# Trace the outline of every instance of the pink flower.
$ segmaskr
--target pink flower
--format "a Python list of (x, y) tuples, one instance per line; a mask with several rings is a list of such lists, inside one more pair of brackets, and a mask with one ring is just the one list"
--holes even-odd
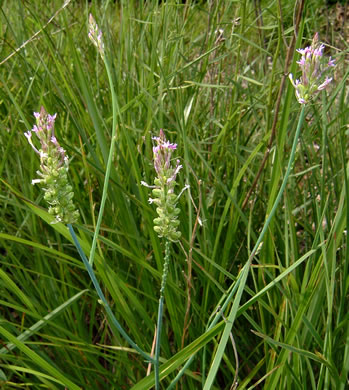
[(177, 149), (177, 144), (170, 143), (166, 138), (162, 129), (159, 136), (151, 138), (157, 143), (153, 148), (153, 154), (154, 166), (157, 176), (154, 181), (154, 185), (151, 186), (144, 182), (141, 182), (142, 185), (152, 189), (152, 197), (148, 199), (150, 204), (154, 203), (157, 207), (156, 209), (158, 217), (154, 219), (154, 229), (159, 237), (165, 237), (171, 241), (176, 241), (180, 238), (181, 234), (177, 229), (179, 225), (178, 215), (180, 211), (176, 206), (178, 200), (184, 190), (189, 187), (185, 186), (178, 196), (174, 192), (175, 186), (177, 185), (176, 180), (177, 175), (182, 167), (180, 160), (176, 160), (175, 164), (172, 163), (172, 157), (173, 151)]
[(331, 68), (335, 66), (335, 61), (330, 58), (326, 65), (322, 60), (324, 47), (324, 44), (320, 44), (318, 38), (318, 34), (316, 33), (310, 46), (303, 49), (297, 49), (297, 52), (301, 54), (301, 59), (296, 63), (299, 65), (303, 75), (298, 79), (294, 80), (292, 74), (289, 75), (290, 80), (295, 89), (297, 99), (300, 104), (306, 104), (314, 97), (317, 92), (326, 88), (332, 80), (332, 78), (327, 76), (323, 81), (323, 75)]

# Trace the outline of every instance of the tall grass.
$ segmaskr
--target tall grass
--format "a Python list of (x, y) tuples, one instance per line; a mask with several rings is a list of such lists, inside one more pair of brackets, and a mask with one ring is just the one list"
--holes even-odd
[[(349, 267), (348, 224), (348, 71), (346, 39), (326, 21), (331, 10), (318, 0), (309, 0), (297, 20), (298, 7), (292, 2), (224, 1), (193, 2), (123, 1), (116, 2), (10, 1), (1, 1), (0, 88), (0, 204), (0, 383), (3, 388), (92, 389), (151, 389), (154, 385), (154, 372), (147, 376), (148, 364), (115, 330), (99, 300), (66, 226), (52, 223), (39, 188), (31, 184), (39, 164), (22, 133), (33, 128), (33, 113), (43, 105), (50, 114), (57, 112), (56, 136), (70, 157), (70, 176), (81, 217), (74, 227), (86, 255), (90, 253), (100, 208), (113, 127), (116, 131), (115, 150), (103, 216), (96, 245), (93, 267), (105, 296), (118, 321), (143, 352), (152, 353), (165, 247), (153, 230), (154, 208), (148, 203), (149, 191), (140, 181), (153, 182), (152, 139), (161, 127), (177, 148), (183, 169), (178, 176), (181, 186), (190, 185), (179, 201), (182, 239), (172, 246), (164, 304), (160, 359), (161, 388), (204, 389), (346, 389), (349, 366), (348, 271)], [(293, 169), (279, 205), (247, 274), (243, 270), (275, 201), (286, 170), (300, 112), (293, 88), (284, 75), (297, 72), (295, 47), (307, 46), (316, 30), (337, 64), (334, 84), (307, 107)], [(107, 72), (88, 36), (88, 14), (92, 12), (102, 30), (111, 64), (110, 78), (115, 88), (118, 109), (114, 113)], [(234, 321), (230, 330), (229, 314), (234, 310)], [(255, 181), (265, 155), (266, 163)], [(192, 363), (181, 371), (190, 358)], [(178, 383), (172, 383), (179, 372)]]

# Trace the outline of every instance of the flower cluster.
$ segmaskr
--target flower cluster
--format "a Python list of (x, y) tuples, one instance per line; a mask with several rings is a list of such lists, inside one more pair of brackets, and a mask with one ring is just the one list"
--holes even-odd
[(309, 102), (317, 92), (326, 88), (332, 80), (332, 78), (327, 76), (324, 79), (324, 74), (331, 68), (335, 66), (335, 60), (330, 58), (326, 63), (323, 58), (323, 51), (325, 46), (318, 41), (318, 33), (316, 33), (313, 39), (311, 46), (307, 47), (304, 49), (299, 49), (296, 51), (302, 55), (301, 59), (297, 62), (301, 68), (302, 74), (301, 79), (294, 80), (292, 74), (289, 75), (290, 80), (295, 89), (297, 99), (300, 104), (305, 104)]
[[(42, 107), (39, 113), (35, 112), (36, 124), (31, 131), (26, 132), (25, 135), (33, 149), (40, 157), (40, 170), (36, 172), (41, 178), (32, 180), (32, 184), (41, 183), (45, 192), (44, 198), (50, 206), (48, 210), (50, 214), (54, 215), (57, 222), (62, 222), (67, 224), (76, 222), (79, 214), (74, 205), (72, 200), (74, 195), (72, 191), (72, 187), (68, 181), (68, 159), (63, 148), (59, 144), (54, 133), (54, 123), (56, 118), (56, 114), (52, 116), (47, 113), (43, 107)], [(36, 149), (32, 139), (33, 132), (40, 141), (40, 148)]]
[(102, 37), (102, 32), (99, 28), (95, 20), (92, 15), (91, 13), (89, 16), (89, 31), (88, 36), (92, 42), (97, 48), (103, 60), (104, 60), (105, 56), (104, 47), (104, 43)]
[(154, 166), (157, 176), (154, 181), (155, 186), (150, 186), (144, 182), (141, 183), (148, 187), (152, 188), (152, 194), (154, 198), (149, 198), (149, 203), (153, 203), (157, 205), (157, 210), (158, 217), (154, 219), (154, 229), (159, 236), (160, 237), (164, 237), (174, 242), (180, 238), (181, 234), (177, 229), (179, 225), (178, 216), (180, 212), (180, 209), (176, 207), (177, 202), (180, 195), (187, 187), (184, 188), (178, 196), (174, 193), (174, 189), (177, 184), (176, 181), (176, 176), (182, 167), (179, 163), (179, 160), (176, 160), (176, 165), (172, 167), (171, 160), (173, 151), (177, 148), (177, 144), (171, 144), (165, 137), (164, 133), (161, 129), (159, 137), (153, 137), (153, 139), (157, 145), (153, 147)]

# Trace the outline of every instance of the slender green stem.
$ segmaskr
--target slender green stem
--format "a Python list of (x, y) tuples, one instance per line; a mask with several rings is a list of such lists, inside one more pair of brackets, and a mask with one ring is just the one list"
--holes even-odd
[[(293, 166), (296, 149), (301, 128), (303, 123), (305, 112), (305, 105), (302, 105), (301, 113), (299, 118), (288, 164), (284, 178), (277, 196), (261, 232), (247, 262), (241, 272), (242, 278), (227, 320), (214, 360), (212, 363), (211, 368), (208, 374), (203, 390), (208, 390), (213, 382), (219, 367), (233, 324), (234, 323), (242, 295), (250, 268), (251, 263), (261, 244), (282, 197), (284, 191)], [(231, 299), (230, 295), (227, 299)]]
[(67, 225), (75, 245), (92, 281), (96, 291), (105, 308), (108, 315), (113, 324), (128, 343), (149, 362), (154, 363), (154, 359), (152, 358), (139, 347), (128, 335), (117, 320), (114, 315), (105, 297), (97, 280), (94, 272), (80, 244), (73, 228), (71, 224)]
[(165, 250), (164, 265), (161, 284), (160, 293), (158, 312), (157, 329), (156, 337), (155, 358), (155, 389), (158, 390), (160, 389), (159, 366), (160, 347), (161, 343), (162, 316), (163, 314), (164, 292), (166, 284), (167, 279), (169, 262), (170, 256), (170, 241), (166, 239), (165, 246)]
[[(292, 169), (301, 128), (304, 120), (305, 110), (305, 105), (303, 105), (300, 114), (294, 139), (288, 164), (285, 175), (278, 194), (270, 213), (268, 216), (266, 221), (248, 260), (239, 275), (238, 279), (235, 283), (235, 288), (232, 289), (221, 309), (207, 330), (209, 330), (215, 325), (220, 317), (220, 312), (223, 312), (232, 298), (236, 291), (236, 287), (239, 287), (233, 307), (230, 314), (234, 314), (228, 317), (229, 330), (226, 325), (227, 330), (226, 334), (229, 334), (234, 321), (240, 300), (247, 278), (250, 265), (266, 233), (270, 223), (275, 213), (284, 191), (290, 174)], [(168, 388), (168, 390), (172, 389), (187, 369), (193, 360), (195, 355), (192, 355), (190, 358), (179, 372)]]
[(306, 105), (302, 105), (302, 108), (300, 114), (294, 139), (288, 164), (285, 175), (278, 194), (276, 198), (273, 206), (268, 216), (263, 228), (257, 241), (254, 247), (248, 260), (248, 262), (251, 262), (257, 251), (262, 241), (272, 219), (275, 213), (281, 199), (284, 191), (287, 184), (288, 178), (291, 172), (293, 166), (295, 154), (297, 146), (300, 133), (304, 119), (305, 113), (305, 109)]
[(107, 72), (112, 98), (112, 110), (113, 114), (112, 133), (111, 142), (107, 164), (106, 170), (100, 207), (96, 225), (92, 243), (90, 252), (89, 261), (90, 265), (93, 265), (94, 258), (98, 236), (103, 216), (106, 199), (107, 195), (112, 162), (114, 154), (115, 145), (118, 108), (117, 97), (115, 92), (113, 80), (111, 72), (111, 68), (108, 60), (104, 57), (104, 61)]
[[(241, 276), (242, 274), (240, 273), (228, 297), (225, 301), (221, 308), (217, 311), (212, 321), (206, 328), (206, 329), (205, 333), (209, 332), (217, 323), (218, 321), (222, 316), (222, 314), (225, 310), (230, 301), (229, 297), (231, 298), (237, 289), (240, 283)], [(174, 380), (171, 383), (167, 390), (170, 390), (174, 388), (176, 384), (183, 375), (194, 359), (196, 354), (193, 354), (187, 361), (180, 371), (178, 373)]]

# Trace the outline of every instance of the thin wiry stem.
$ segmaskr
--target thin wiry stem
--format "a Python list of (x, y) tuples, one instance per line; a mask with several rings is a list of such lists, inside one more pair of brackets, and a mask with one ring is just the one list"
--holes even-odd
[(155, 354), (155, 389), (158, 390), (160, 389), (159, 366), (160, 349), (161, 341), (162, 319), (163, 312), (164, 296), (164, 292), (166, 284), (167, 279), (169, 262), (170, 258), (170, 241), (166, 239), (165, 244), (165, 250), (164, 265), (161, 285), (160, 292), (158, 312), (157, 329), (156, 341)]
[[(272, 208), (265, 222), (262, 230), (250, 255), (246, 263), (240, 273), (241, 277), (240, 283), (232, 304), (228, 318), (227, 324), (226, 324), (215, 356), (206, 380), (203, 390), (208, 390), (215, 377), (221, 360), (226, 346), (226, 343), (228, 339), (237, 314), (243, 292), (245, 288), (247, 279), (252, 262), (262, 243), (265, 235), (274, 216), (277, 208), (280, 202), (288, 181), (289, 176), (292, 170), (293, 165), (300, 132), (304, 119), (306, 105), (302, 105), (301, 111), (288, 163), (284, 178)], [(231, 300), (234, 294), (230, 293), (223, 307), (225, 307)]]
[[(188, 256), (186, 253), (187, 263), (188, 268), (186, 277), (187, 287), (187, 302), (185, 314), (184, 319), (182, 340), (181, 341), (181, 347), (183, 350), (184, 346), (185, 340), (190, 323), (189, 317), (190, 315), (191, 300), (192, 280), (192, 266), (193, 258), (192, 254), (198, 226), (200, 223), (200, 216), (202, 200), (201, 191), (201, 181), (198, 180), (199, 192), (199, 204), (197, 208), (193, 202), (194, 207), (196, 210), (196, 219), (194, 225), (193, 231), (192, 232), (189, 250)], [(184, 251), (185, 254), (184, 248), (182, 248)]]
[[(239, 305), (242, 292), (245, 286), (248, 273), (251, 263), (258, 250), (271, 221), (275, 213), (284, 191), (290, 174), (291, 172), (295, 156), (296, 149), (305, 114), (305, 109), (306, 105), (303, 105), (301, 111), (294, 139), (288, 164), (284, 178), (277, 196), (271, 211), (265, 223), (257, 241), (246, 264), (239, 274), (238, 278), (225, 301), (220, 311), (216, 315), (214, 319), (207, 329), (208, 332), (210, 330), (215, 326), (232, 299), (237, 290), (235, 302), (234, 303), (235, 308)], [(194, 353), (188, 360), (179, 372), (168, 388), (170, 390), (174, 388), (176, 384), (183, 375), (194, 359), (195, 355)], [(232, 326), (236, 315), (237, 309), (234, 309), (228, 319), (229, 327)], [(228, 335), (232, 334), (228, 328), (229, 332)]]
[(82, 260), (87, 270), (93, 284), (98, 295), (104, 306), (107, 313), (112, 323), (115, 327), (129, 344), (140, 354), (148, 361), (153, 362), (155, 360), (146, 353), (130, 338), (126, 332), (122, 327), (115, 317), (105, 297), (97, 280), (94, 272), (80, 244), (73, 228), (71, 224), (67, 224), (68, 228), (72, 238)]
[(113, 123), (112, 126), (112, 133), (110, 149), (108, 158), (105, 176), (103, 188), (102, 198), (94, 234), (90, 252), (89, 261), (90, 265), (93, 265), (94, 258), (98, 236), (103, 216), (106, 199), (107, 195), (112, 162), (114, 154), (116, 137), (117, 115), (119, 114), (117, 98), (114, 87), (113, 80), (111, 72), (111, 68), (108, 61), (106, 57), (103, 57), (106, 68), (108, 76), (112, 98)]

